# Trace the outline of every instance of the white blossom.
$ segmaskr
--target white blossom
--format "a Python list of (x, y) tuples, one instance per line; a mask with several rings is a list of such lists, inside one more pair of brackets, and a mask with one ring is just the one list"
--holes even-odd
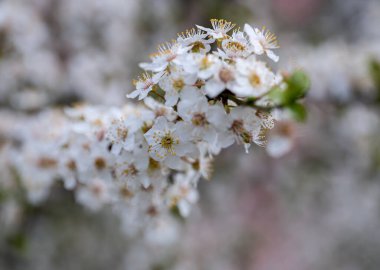
[(236, 59), (236, 68), (237, 72), (236, 79), (237, 85), (232, 89), (234, 93), (238, 96), (243, 97), (258, 97), (262, 96), (271, 90), (276, 83), (276, 75), (267, 67), (265, 63), (257, 60), (253, 57), (246, 59)]
[(146, 70), (157, 72), (163, 71), (167, 68), (170, 63), (175, 62), (178, 56), (179, 56), (187, 52), (191, 49), (191, 46), (184, 47), (179, 43), (177, 42), (173, 42), (175, 43), (169, 43), (163, 44), (158, 47), (158, 52), (156, 53), (151, 54), (150, 57), (152, 61), (151, 63), (142, 63), (141, 62), (140, 67)]
[(261, 122), (260, 118), (257, 116), (255, 110), (248, 108), (242, 108), (238, 107), (229, 114), (229, 131), (224, 136), (226, 137), (225, 140), (235, 140), (238, 144), (243, 144), (247, 153), (251, 144), (259, 134), (260, 130)]
[[(146, 71), (134, 81), (135, 88), (127, 97), (142, 100), (141, 105), (130, 104), (120, 108), (114, 107), (78, 105), (59, 111), (53, 110), (38, 114), (33, 118), (24, 117), (16, 126), (12, 118), (3, 117), (0, 123), (0, 139), (4, 133), (22, 146), (15, 147), (16, 143), (7, 143), (7, 147), (2, 147), (0, 140), (0, 158), (9, 157), (5, 166), (19, 175), (28, 200), (32, 203), (40, 203), (48, 197), (50, 189), (56, 181), (62, 181), (64, 188), (74, 193), (78, 202), (94, 212), (109, 205), (119, 217), (126, 233), (134, 235), (145, 231), (145, 238), (160, 243), (161, 237), (155, 234), (165, 231), (171, 235), (171, 229), (165, 227), (172, 223), (171, 210), (177, 210), (184, 218), (190, 214), (192, 205), (198, 201), (197, 183), (201, 178), (210, 179), (213, 169), (214, 156), (234, 143), (243, 144), (247, 152), (251, 144), (266, 145), (266, 132), (273, 128), (277, 119), (270, 106), (272, 101), (266, 94), (276, 85), (283, 83), (283, 78), (270, 70), (265, 63), (257, 60), (255, 55), (266, 54), (273, 58), (271, 50), (275, 48), (273, 36), (267, 32), (256, 32), (247, 25), (244, 33), (238, 30), (228, 35), (235, 25), (224, 20), (212, 20), (212, 29), (197, 26), (198, 30), (192, 29), (179, 35), (176, 41), (160, 46), (157, 53), (150, 55), (151, 62), (139, 64)], [(273, 137), (269, 142), (269, 152), (275, 155), (288, 149), (286, 144)], [(93, 72), (90, 60), (85, 66), (86, 74), (96, 74), (99, 70)]]
[(232, 90), (235, 88), (236, 84), (236, 70), (234, 66), (231, 66), (225, 63), (226, 62), (221, 62), (211, 78), (207, 82), (205, 86), (205, 91), (208, 96), (212, 98), (216, 97), (217, 96), (225, 90)]
[(134, 80), (135, 87), (136, 85), (136, 90), (135, 90), (126, 96), (129, 98), (134, 98), (138, 96), (139, 100), (144, 99), (158, 82), (160, 79), (164, 74), (164, 72), (160, 72), (152, 76), (147, 73), (145, 73), (135, 81)]
[(160, 86), (165, 92), (165, 106), (173, 106), (177, 104), (180, 94), (180, 92), (188, 88), (194, 87), (195, 81), (196, 83), (197, 78), (195, 74), (188, 74), (184, 73), (181, 69), (177, 69), (164, 78), (160, 82)]
[(199, 196), (194, 183), (194, 179), (196, 179), (196, 175), (191, 172), (187, 174), (177, 174), (174, 178), (174, 183), (168, 191), (168, 202), (170, 207), (177, 206), (181, 214), (186, 217), (190, 214), (191, 205), (197, 202)]
[(223, 51), (221, 50), (218, 51), (219, 55), (224, 59), (228, 58), (235, 59), (233, 58), (247, 57), (252, 53), (249, 42), (248, 41), (243, 32), (239, 31), (234, 31), (230, 39), (224, 39), (222, 42), (222, 47)]
[(204, 31), (215, 39), (221, 39), (226, 37), (228, 32), (232, 30), (235, 26), (236, 25), (232, 23), (222, 19), (218, 20), (218, 19), (211, 19), (212, 29), (203, 27), (198, 25), (196, 27)]
[(202, 80), (205, 80), (211, 77), (217, 70), (221, 64), (221, 60), (216, 56), (212, 54), (205, 54), (207, 55), (194, 53), (192, 54), (188, 54), (181, 64), (182, 65), (184, 70), (190, 74), (197, 74), (198, 78)]
[(177, 42), (181, 44), (185, 47), (187, 47), (191, 46), (191, 51), (194, 52), (205, 53), (209, 52), (211, 48), (210, 44), (214, 43), (215, 40), (211, 38), (207, 38), (208, 34), (203, 32), (202, 30), (195, 30), (193, 27), (191, 30), (187, 30), (187, 31), (180, 34), (179, 35), (177, 39)]
[(271, 59), (275, 62), (279, 61), (279, 57), (275, 54), (274, 54), (272, 50), (275, 49), (279, 48), (279, 45), (278, 45), (276, 36), (268, 30), (267, 31), (264, 27), (261, 31), (257, 28), (253, 29), (250, 25), (246, 24), (245, 23), (244, 30), (247, 35), (248, 35), (250, 43), (251, 43), (253, 47), (254, 53), (258, 55), (262, 55), (264, 53)]
[(158, 161), (162, 162), (166, 165), (171, 168), (179, 168), (183, 165), (183, 161), (179, 158), (187, 154), (190, 154), (194, 152), (194, 146), (190, 140), (190, 127), (183, 122), (179, 122), (175, 124), (169, 122), (163, 117), (159, 117), (156, 121), (152, 128), (144, 135), (149, 145), (149, 149), (148, 150), (152, 158)]
[(191, 133), (193, 137), (197, 140), (203, 140), (210, 143), (215, 142), (218, 132), (223, 132), (227, 128), (226, 121), (226, 113), (223, 108), (223, 107), (218, 104), (214, 105), (209, 105), (205, 96), (198, 90), (193, 88), (194, 89), (188, 89), (181, 94), (181, 100), (178, 106), (178, 114), (183, 120), (191, 125)]

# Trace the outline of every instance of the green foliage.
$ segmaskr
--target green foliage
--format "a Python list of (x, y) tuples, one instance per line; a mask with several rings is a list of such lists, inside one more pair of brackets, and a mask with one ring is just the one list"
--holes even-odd
[(287, 93), (288, 91), (287, 96), (289, 100), (290, 101), (294, 101), (305, 96), (307, 92), (310, 87), (310, 81), (307, 75), (303, 71), (297, 70), (299, 71), (295, 71), (292, 75), (285, 79), (286, 82), (288, 86)]
[(296, 121), (304, 122), (306, 120), (307, 116), (307, 111), (304, 105), (299, 103), (294, 103), (287, 106), (287, 109), (292, 116)]
[(291, 104), (295, 102), (299, 99), (305, 96), (307, 92), (310, 87), (310, 81), (307, 75), (302, 71), (296, 71), (292, 74), (284, 79), (286, 85), (285, 89), (278, 87), (273, 88), (269, 94), (269, 97), (274, 100), (276, 104), (285, 106)]
[(307, 116), (307, 112), (304, 106), (298, 102), (306, 95), (310, 87), (310, 81), (308, 77), (304, 72), (299, 70), (295, 72), (289, 76), (284, 79), (285, 87), (279, 86), (272, 89), (268, 95), (274, 102), (278, 107), (282, 107), (288, 110), (296, 121), (305, 121)]
[(285, 97), (285, 93), (283, 92), (287, 91), (278, 86), (276, 86), (269, 92), (268, 96), (275, 104), (279, 105), (284, 104), (286, 99)]

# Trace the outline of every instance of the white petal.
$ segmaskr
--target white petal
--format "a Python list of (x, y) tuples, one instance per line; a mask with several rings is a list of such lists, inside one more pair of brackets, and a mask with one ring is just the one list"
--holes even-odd
[(154, 125), (150, 131), (153, 130), (159, 130), (164, 131), (168, 129), (169, 129), (169, 124), (165, 117), (161, 116), (157, 118)]
[(183, 217), (188, 217), (190, 213), (191, 209), (191, 205), (186, 201), (185, 200), (181, 200), (178, 204), (179, 205), (177, 205), (180, 212)]
[(181, 141), (187, 141), (190, 139), (191, 127), (186, 123), (182, 121), (175, 124), (175, 135), (179, 137)]
[(140, 94), (140, 90), (135, 90), (129, 94), (126, 95), (127, 98), (135, 98)]
[(247, 34), (249, 37), (256, 37), (256, 34), (254, 30), (249, 24), (245, 24), (244, 26), (244, 30)]
[(268, 142), (267, 147), (266, 149), (269, 155), (273, 157), (278, 158), (286, 154), (291, 150), (292, 146), (292, 142), (289, 138), (281, 136), (273, 136)]
[(251, 42), (251, 43), (254, 48), (254, 53), (258, 55), (262, 55), (264, 53), (264, 49), (260, 42), (258, 40), (254, 39), (249, 41)]
[(69, 190), (72, 190), (76, 185), (76, 181), (74, 177), (66, 177), (64, 183), (64, 187)]
[(162, 78), (166, 73), (163, 71), (162, 72), (156, 73), (152, 78), (153, 83), (157, 84)]
[(196, 25), (197, 28), (206, 32), (207, 33), (211, 32), (212, 31), (214, 30), (212, 29), (203, 27), (203, 26)]
[(207, 81), (205, 86), (205, 90), (208, 96), (212, 98), (215, 97), (221, 93), (225, 88), (225, 84), (214, 79), (210, 79), (212, 80)]
[(165, 101), (166, 99), (165, 104), (167, 106), (171, 106), (171, 107), (177, 104), (179, 97), (179, 93), (174, 90), (170, 91), (169, 91), (165, 93)]
[(134, 134), (129, 134), (126, 139), (123, 143), (123, 148), (127, 151), (132, 151), (134, 149), (135, 145), (135, 138)]
[(152, 89), (152, 87), (149, 87), (149, 88), (140, 92), (140, 96), (139, 96), (138, 100), (141, 100), (147, 97), (147, 96)]
[(218, 139), (217, 137), (218, 145), (222, 148), (226, 148), (230, 146), (234, 143), (235, 139), (233, 135), (234, 134), (218, 133)]
[(177, 170), (181, 170), (185, 168), (186, 164), (185, 162), (181, 160), (178, 156), (169, 156), (164, 160), (164, 164), (168, 166), (169, 168)]
[(224, 130), (226, 127), (227, 129), (228, 121), (226, 121), (227, 117), (227, 116), (224, 110), (221, 106), (217, 105), (213, 105), (215, 106), (210, 106), (208, 111), (207, 113), (207, 117), (210, 123), (211, 123), (216, 127), (222, 130)]
[(150, 186), (151, 182), (149, 178), (150, 177), (148, 177), (145, 175), (141, 176), (140, 177), (140, 181), (144, 188), (148, 188)]
[(270, 50), (266, 50), (266, 52), (267, 56), (275, 62), (278, 62), (279, 58), (279, 56), (277, 56), (277, 55), (273, 53), (274, 52)]

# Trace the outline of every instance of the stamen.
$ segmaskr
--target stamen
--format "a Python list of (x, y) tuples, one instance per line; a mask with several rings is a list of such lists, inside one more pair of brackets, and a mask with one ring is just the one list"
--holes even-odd
[(218, 31), (223, 31), (225, 33), (229, 31), (234, 28), (236, 24), (234, 24), (223, 19), (211, 19), (211, 23), (213, 27), (214, 30)]

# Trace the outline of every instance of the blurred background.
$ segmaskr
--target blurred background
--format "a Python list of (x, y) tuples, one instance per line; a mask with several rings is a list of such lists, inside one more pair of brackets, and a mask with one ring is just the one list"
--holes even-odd
[(267, 149), (256, 147), (247, 156), (239, 146), (225, 151), (217, 158), (213, 180), (200, 183), (200, 201), (188, 219), (178, 221), (178, 236), (175, 241), (157, 246), (124, 235), (115, 216), (109, 210), (91, 214), (75, 203), (72, 194), (57, 187), (47, 202), (37, 207), (21, 209), (13, 200), (6, 200), (2, 193), (1, 181), (7, 177), (0, 173), (0, 269), (130, 269), (134, 270), (189, 269), (226, 270), (241, 269), (264, 270), (376, 270), (380, 268), (380, 0), (372, 0), (106, 0), (0, 0), (0, 110), (3, 115), (32, 115), (50, 107), (69, 105), (75, 102), (118, 106), (130, 102), (124, 96), (132, 90), (131, 80), (139, 74), (138, 63), (148, 60), (148, 54), (155, 51), (157, 44), (176, 38), (176, 33), (200, 25), (209, 26), (209, 18), (223, 18), (243, 26), (245, 22), (260, 27), (264, 25), (276, 34), (280, 43), (278, 68), (287, 71), (302, 67), (311, 77), (312, 87), (306, 99), (308, 118), (305, 123), (280, 122), (270, 135)]

